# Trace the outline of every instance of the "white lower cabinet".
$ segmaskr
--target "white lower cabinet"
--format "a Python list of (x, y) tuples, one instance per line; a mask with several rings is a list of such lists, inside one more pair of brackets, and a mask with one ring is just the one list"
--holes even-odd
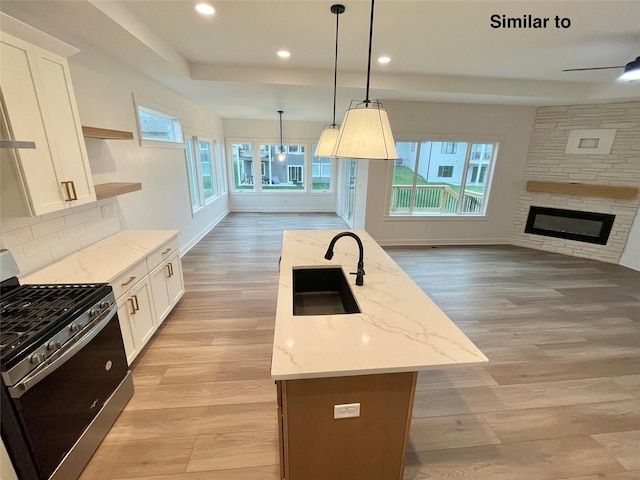
[(130, 365), (137, 356), (154, 333), (157, 327), (151, 299), (151, 294), (149, 277), (145, 277), (123, 295), (118, 301), (118, 314), (128, 362)]
[(146, 256), (130, 266), (111, 282), (118, 307), (118, 312), (126, 354), (129, 364), (133, 362), (156, 331), (172, 310), (184, 293), (184, 285), (177, 234), (152, 250)]
[(184, 293), (184, 287), (180, 257), (177, 250), (173, 255), (154, 268), (150, 273), (151, 285), (153, 296), (153, 300), (158, 326), (162, 323), (174, 306)]

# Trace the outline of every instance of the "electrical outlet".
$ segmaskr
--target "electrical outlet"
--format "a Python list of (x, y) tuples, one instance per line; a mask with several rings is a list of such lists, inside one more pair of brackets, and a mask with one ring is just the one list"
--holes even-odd
[(355, 417), (360, 417), (360, 403), (353, 403), (351, 404), (346, 404), (334, 405), (334, 419), (350, 418)]

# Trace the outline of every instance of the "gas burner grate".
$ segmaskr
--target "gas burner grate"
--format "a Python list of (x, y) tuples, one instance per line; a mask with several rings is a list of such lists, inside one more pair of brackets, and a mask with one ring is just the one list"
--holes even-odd
[(104, 284), (61, 284), (57, 285), (23, 285), (0, 298), (0, 358), (24, 346), (43, 333), (56, 328), (57, 324), (64, 324), (65, 320), (73, 318), (84, 311), (94, 302), (100, 299), (103, 294)]

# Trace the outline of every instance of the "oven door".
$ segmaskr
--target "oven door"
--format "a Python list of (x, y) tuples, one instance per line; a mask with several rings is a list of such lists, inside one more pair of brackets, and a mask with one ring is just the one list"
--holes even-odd
[(128, 368), (116, 308), (111, 310), (57, 359), (14, 387), (10, 387), (13, 402), (35, 462), (42, 478), (48, 479), (126, 375)]

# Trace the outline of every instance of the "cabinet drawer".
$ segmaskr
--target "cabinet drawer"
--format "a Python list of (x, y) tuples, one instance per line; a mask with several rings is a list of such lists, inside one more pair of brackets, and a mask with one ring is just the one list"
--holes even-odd
[(146, 260), (143, 259), (118, 277), (111, 283), (116, 299), (120, 297), (141, 280), (148, 274)]
[(151, 271), (159, 264), (167, 259), (179, 250), (179, 245), (177, 236), (176, 236), (151, 253), (147, 258), (148, 270)]

